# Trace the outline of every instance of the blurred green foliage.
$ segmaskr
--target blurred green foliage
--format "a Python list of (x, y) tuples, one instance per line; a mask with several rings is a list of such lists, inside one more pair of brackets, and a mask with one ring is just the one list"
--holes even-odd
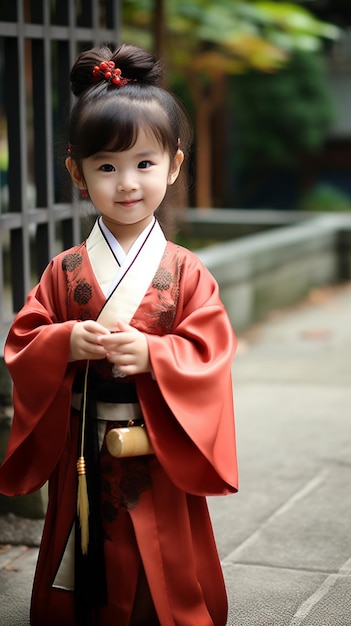
[(349, 197), (341, 191), (332, 185), (321, 183), (302, 196), (301, 200), (297, 208), (300, 210), (309, 211), (351, 211), (351, 201)]
[(234, 78), (234, 113), (238, 118), (239, 147), (241, 166), (255, 169), (268, 167), (289, 168), (295, 167), (299, 164), (301, 157), (318, 152), (322, 148), (326, 134), (334, 118), (334, 107), (326, 77), (324, 58), (320, 54), (295, 51), (287, 65), (277, 73), (268, 75), (255, 72), (250, 72)]

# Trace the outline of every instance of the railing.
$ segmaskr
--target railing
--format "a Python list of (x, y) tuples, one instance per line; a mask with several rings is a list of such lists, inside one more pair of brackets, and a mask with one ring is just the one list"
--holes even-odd
[(81, 207), (75, 200), (64, 164), (66, 154), (65, 127), (70, 104), (69, 83), (69, 71), (79, 51), (100, 43), (115, 45), (119, 42), (120, 16), (120, 0), (1, 0), (0, 5), (0, 302), (0, 336), (5, 334), (13, 315), (23, 304), (27, 293), (37, 281), (50, 258), (57, 252), (78, 242), (81, 237)]

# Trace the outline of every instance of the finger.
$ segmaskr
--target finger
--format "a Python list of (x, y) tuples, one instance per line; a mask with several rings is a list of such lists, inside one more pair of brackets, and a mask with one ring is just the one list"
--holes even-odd
[(89, 344), (82, 349), (82, 353), (81, 358), (87, 359), (98, 360), (106, 358), (106, 351), (100, 346), (93, 346)]
[(102, 345), (108, 350), (112, 352), (125, 351), (126, 347), (131, 341), (130, 333), (124, 332), (116, 332), (109, 335), (103, 335), (98, 336), (98, 342)]
[(88, 320), (84, 322), (82, 322), (82, 323), (85, 330), (90, 333), (94, 335), (108, 335), (111, 333), (110, 332), (107, 328), (93, 320)]
[(107, 358), (110, 362), (115, 364), (118, 368), (120, 367), (124, 367), (130, 365), (132, 365), (134, 361), (133, 357), (131, 354), (121, 353), (112, 352), (107, 354)]
[(118, 332), (126, 332), (136, 330), (133, 327), (121, 320), (117, 320), (116, 323), (114, 330), (115, 330)]

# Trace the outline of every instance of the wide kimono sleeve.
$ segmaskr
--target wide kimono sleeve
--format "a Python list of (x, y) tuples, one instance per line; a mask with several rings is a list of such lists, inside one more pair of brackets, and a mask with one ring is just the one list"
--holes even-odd
[(5, 459), (0, 469), (0, 492), (7, 495), (20, 495), (29, 493), (41, 487), (50, 476), (62, 452), (68, 432), (69, 424), (71, 389), (75, 368), (68, 365), (71, 329), (75, 321), (65, 321), (66, 288), (63, 273), (58, 271), (58, 263), (52, 262), (45, 271), (40, 283), (29, 293), (25, 305), (17, 315), (10, 330), (5, 346), (5, 360), (13, 381), (13, 394), (14, 414), (10, 438)]
[(138, 382), (138, 393), (149, 431), (158, 459), (173, 482), (185, 492), (201, 495), (234, 493), (238, 487), (233, 393), (231, 368), (236, 346), (236, 339), (227, 313), (220, 299), (218, 286), (214, 278), (195, 256), (184, 251), (184, 257), (181, 263), (176, 317), (172, 331), (163, 335), (149, 334), (148, 339), (151, 362), (154, 376), (152, 380), (144, 375)]

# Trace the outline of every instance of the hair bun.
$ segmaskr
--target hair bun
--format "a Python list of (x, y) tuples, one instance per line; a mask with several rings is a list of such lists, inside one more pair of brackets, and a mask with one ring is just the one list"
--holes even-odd
[(122, 45), (113, 52), (107, 47), (98, 47), (82, 52), (78, 57), (72, 68), (70, 75), (71, 90), (75, 96), (79, 96), (87, 89), (93, 86), (93, 68), (98, 65), (103, 61), (114, 61), (115, 67), (120, 69), (123, 77), (133, 80), (140, 84), (151, 85), (158, 85), (162, 76), (162, 69), (159, 63), (152, 54), (133, 45)]

